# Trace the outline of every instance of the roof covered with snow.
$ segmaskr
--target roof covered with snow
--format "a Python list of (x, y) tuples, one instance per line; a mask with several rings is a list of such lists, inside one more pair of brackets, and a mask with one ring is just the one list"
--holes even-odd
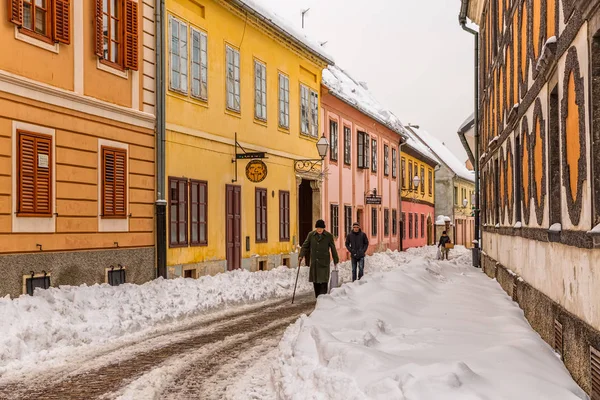
[(256, 14), (263, 19), (267, 23), (283, 33), (289, 36), (303, 46), (324, 60), (328, 64), (334, 64), (333, 57), (326, 52), (323, 47), (296, 28), (288, 21), (271, 10), (261, 3), (263, 0), (232, 0), (232, 2)]
[(474, 114), (472, 113), (461, 125), (458, 130), (459, 133), (465, 133), (473, 127), (474, 123)]
[(413, 131), (414, 128), (411, 127), (410, 129), (406, 130), (407, 139), (406, 141), (406, 145), (422, 155), (434, 161), (438, 162), (438, 157), (424, 144), (418, 139)]
[(405, 136), (406, 132), (400, 119), (378, 102), (372, 94), (367, 88), (365, 83), (361, 83), (350, 76), (347, 72), (336, 66), (330, 66), (323, 71), (322, 78), (322, 82), (334, 95), (358, 110), (384, 125), (400, 135)]
[(444, 164), (457, 175), (461, 178), (469, 181), (474, 182), (474, 172), (468, 170), (463, 162), (455, 156), (455, 155), (452, 151), (436, 138), (425, 130), (412, 127), (410, 128), (418, 138), (420, 142), (425, 145), (435, 154), (435, 158)]

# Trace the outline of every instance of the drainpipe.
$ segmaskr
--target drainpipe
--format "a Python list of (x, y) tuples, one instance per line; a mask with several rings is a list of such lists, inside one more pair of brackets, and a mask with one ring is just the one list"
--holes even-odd
[(400, 237), (399, 241), (400, 245), (400, 251), (403, 251), (403, 236), (405, 224), (406, 222), (402, 220), (402, 194), (403, 180), (404, 176), (403, 175), (401, 166), (402, 158), (401, 153), (402, 155), (402, 147), (405, 143), (401, 136), (399, 144), (398, 156), (399, 158), (398, 162), (400, 167), (400, 175), (398, 191), (399, 205), (398, 210), (399, 208), (399, 213), (398, 217), (402, 222), (400, 232)]
[(475, 242), (473, 250), (473, 267), (481, 267), (480, 258), (480, 199), (479, 168), (479, 143), (480, 139), (479, 132), (478, 108), (479, 104), (479, 81), (478, 77), (479, 67), (479, 43), (478, 32), (466, 26), (469, 0), (462, 0), (461, 9), (459, 17), (459, 22), (463, 30), (474, 36), (474, 142), (474, 151), (475, 193), (475, 208), (474, 212), (475, 226), (474, 238)]
[(165, 176), (165, 137), (166, 133), (165, 112), (165, 73), (164, 50), (164, 27), (163, 16), (165, 16), (165, 4), (164, 0), (159, 0), (155, 10), (156, 44), (156, 149), (157, 199), (155, 204), (156, 208), (156, 249), (157, 277), (167, 278), (166, 256), (167, 248), (166, 221)]

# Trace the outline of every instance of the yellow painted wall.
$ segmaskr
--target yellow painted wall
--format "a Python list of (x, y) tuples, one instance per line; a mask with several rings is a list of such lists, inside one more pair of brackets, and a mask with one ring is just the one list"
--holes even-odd
[[(240, 160), (238, 167), (239, 178), (237, 183), (242, 187), (242, 256), (276, 254), (292, 251), (292, 239), (297, 233), (297, 186), (293, 163), (293, 157), (317, 158), (316, 139), (300, 135), (300, 82), (320, 93), (321, 72), (326, 63), (311, 61), (308, 56), (297, 48), (287, 44), (251, 17), (246, 22), (241, 13), (227, 3), (214, 0), (193, 1), (187, 0), (169, 0), (166, 5), (168, 14), (206, 33), (208, 38), (208, 102), (197, 100), (169, 89), (170, 61), (167, 56), (167, 158), (166, 162), (167, 176), (182, 177), (208, 181), (209, 204), (208, 247), (168, 248), (168, 265), (186, 264), (225, 259), (225, 187), (234, 177), (234, 167), (231, 161), (235, 153), (233, 141), (236, 132), (238, 141), (267, 149), (268, 159), (264, 160), (268, 168), (267, 179), (256, 185), (249, 182), (244, 174), (247, 161)], [(226, 110), (225, 44), (240, 50), (241, 112), (237, 114)], [(256, 121), (254, 117), (254, 59), (266, 64), (267, 78), (267, 122)], [(255, 244), (255, 187), (268, 188), (268, 244)], [(286, 74), (290, 81), (290, 130), (280, 129), (278, 125), (278, 72)], [(279, 243), (279, 190), (290, 191), (290, 242)], [(245, 236), (250, 236), (251, 250), (245, 251)], [(164, 27), (168, 31), (168, 15)], [(275, 151), (283, 153), (278, 156), (274, 155)]]
[[(402, 197), (405, 198), (415, 199), (428, 202), (434, 205), (435, 201), (435, 169), (431, 166), (411, 155), (404, 152), (401, 152), (401, 160), (406, 160), (405, 161), (406, 164), (405, 171), (400, 173), (404, 175), (402, 181), (403, 182), (402, 189)], [(420, 184), (418, 192), (409, 192), (408, 189), (415, 175), (420, 175), (420, 171), (421, 165), (425, 170), (425, 180)], [(431, 185), (432, 191), (430, 195), (429, 191), (429, 178), (428, 171), (432, 171), (432, 180)], [(412, 162), (413, 168), (413, 172), (412, 176), (409, 176), (409, 162)], [(424, 183), (425, 193), (421, 193), (421, 187)], [(415, 171), (415, 165), (417, 166)], [(402, 167), (402, 161), (401, 162)]]

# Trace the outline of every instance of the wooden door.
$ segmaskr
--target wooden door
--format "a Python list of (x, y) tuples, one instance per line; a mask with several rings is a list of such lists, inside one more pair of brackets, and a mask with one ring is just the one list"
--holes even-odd
[(241, 190), (240, 186), (228, 185), (226, 187), (226, 249), (227, 269), (230, 270), (241, 268)]
[(313, 192), (309, 180), (303, 179), (299, 188), (299, 237), (299, 244), (302, 245), (306, 239), (308, 235), (313, 229)]

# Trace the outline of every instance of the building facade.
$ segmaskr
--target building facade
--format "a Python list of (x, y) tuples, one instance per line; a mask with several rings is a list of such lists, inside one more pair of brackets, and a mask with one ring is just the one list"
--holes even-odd
[(104, 283), (118, 284), (124, 282), (142, 283), (155, 277), (154, 244), (155, 126), (153, 8), (149, 2), (129, 0), (82, 2), (12, 0), (0, 7), (0, 47), (4, 50), (0, 62), (0, 268), (3, 274), (0, 284), (0, 296), (31, 293), (34, 287)]
[(321, 71), (331, 61), (322, 51), (276, 19), (240, 1), (218, 0), (168, 0), (165, 27), (167, 33), (166, 162), (168, 197), (167, 261), (169, 277), (194, 277), (240, 268), (256, 271), (296, 263), (298, 258), (291, 256), (321, 215), (320, 192), (320, 164), (295, 161), (318, 159), (316, 143), (323, 131), (319, 120)]
[(323, 204), (327, 209), (324, 213), (330, 230), (336, 238), (336, 243), (341, 260), (349, 259), (349, 255), (345, 247), (345, 240), (354, 222), (358, 222), (369, 238), (368, 254), (379, 251), (400, 250), (399, 213), (400, 209), (399, 198), (400, 177), (398, 164), (399, 158), (399, 149), (403, 134), (402, 125), (390, 114), (381, 115), (382, 108), (375, 109), (371, 106), (376, 103), (366, 88), (337, 67), (330, 67), (323, 72), (322, 103), (323, 122), (331, 148), (325, 163), (325, 170), (323, 186)]
[(560, 355), (578, 384), (594, 398), (600, 397), (600, 352), (600, 280), (597, 269), (600, 264), (600, 81), (600, 1), (556, 0), (511, 1), (507, 2), (463, 0), (463, 13), (479, 25), (480, 58), (480, 97), (479, 106), (482, 193), (483, 265), (485, 272), (498, 280), (504, 289), (520, 304), (531, 324)]
[(412, 128), (408, 125), (406, 132), (408, 139), (402, 147), (400, 164), (402, 180), (401, 191), (401, 218), (402, 250), (414, 247), (420, 247), (433, 244), (435, 240), (435, 200), (436, 196), (435, 187), (437, 160), (434, 154), (416, 138)]

